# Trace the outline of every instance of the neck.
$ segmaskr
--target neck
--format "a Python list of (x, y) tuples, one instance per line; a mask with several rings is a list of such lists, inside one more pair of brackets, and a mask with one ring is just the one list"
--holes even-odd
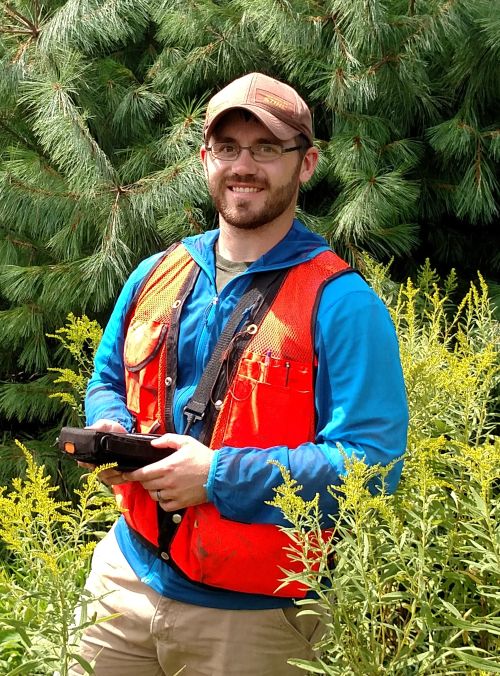
[(284, 214), (278, 219), (254, 229), (239, 228), (229, 224), (219, 215), (219, 221), (220, 235), (218, 241), (218, 249), (221, 256), (227, 260), (234, 262), (253, 262), (266, 253), (282, 240), (291, 228), (293, 221), (293, 214), (287, 214), (287, 218), (283, 218)]

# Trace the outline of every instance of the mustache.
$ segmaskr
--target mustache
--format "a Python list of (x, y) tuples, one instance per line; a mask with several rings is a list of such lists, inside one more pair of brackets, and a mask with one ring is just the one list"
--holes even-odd
[(226, 187), (232, 184), (237, 183), (243, 183), (243, 182), (249, 186), (253, 186), (261, 188), (268, 188), (269, 186), (267, 179), (257, 179), (252, 175), (238, 175), (232, 174), (225, 179), (225, 183)]

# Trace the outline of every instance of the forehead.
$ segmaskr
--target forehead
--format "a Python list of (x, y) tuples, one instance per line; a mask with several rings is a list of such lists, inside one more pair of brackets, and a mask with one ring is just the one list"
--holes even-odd
[(229, 112), (220, 119), (213, 131), (212, 137), (216, 139), (231, 139), (236, 140), (240, 137), (252, 135), (256, 140), (280, 143), (279, 139), (269, 130), (254, 116), (246, 110), (240, 110), (236, 109)]

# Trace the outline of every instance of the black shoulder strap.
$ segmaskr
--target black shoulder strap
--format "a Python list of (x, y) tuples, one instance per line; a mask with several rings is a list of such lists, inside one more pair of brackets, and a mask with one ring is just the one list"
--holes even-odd
[(166, 339), (167, 353), (167, 360), (165, 378), (165, 421), (167, 431), (174, 431), (173, 412), (173, 396), (177, 380), (178, 350), (180, 323), (180, 317), (186, 300), (193, 288), (200, 272), (200, 268), (193, 258), (193, 264), (181, 288), (177, 298), (173, 305), (171, 317)]
[[(187, 420), (183, 433), (188, 434), (195, 421), (205, 419), (214, 388), (219, 378), (222, 369), (229, 357), (229, 348), (237, 330), (242, 328), (242, 325), (255, 326), (253, 333), (257, 330), (256, 322), (258, 317), (262, 320), (263, 315), (261, 311), (264, 304), (268, 307), (275, 296), (289, 269), (282, 269), (255, 274), (248, 288), (240, 299), (228, 320), (222, 332), (193, 395), (183, 410)], [(212, 428), (207, 431), (207, 424), (204, 425), (203, 438), (206, 439), (215, 423), (213, 410), (208, 427)], [(248, 337), (253, 334), (249, 332)]]

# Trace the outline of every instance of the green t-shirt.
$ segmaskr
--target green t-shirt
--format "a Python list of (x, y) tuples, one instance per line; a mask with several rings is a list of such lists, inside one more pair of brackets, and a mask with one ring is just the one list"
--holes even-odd
[(251, 262), (235, 262), (227, 260), (221, 256), (217, 249), (215, 251), (216, 275), (216, 283), (217, 293), (219, 293), (230, 280), (246, 270), (251, 264)]

